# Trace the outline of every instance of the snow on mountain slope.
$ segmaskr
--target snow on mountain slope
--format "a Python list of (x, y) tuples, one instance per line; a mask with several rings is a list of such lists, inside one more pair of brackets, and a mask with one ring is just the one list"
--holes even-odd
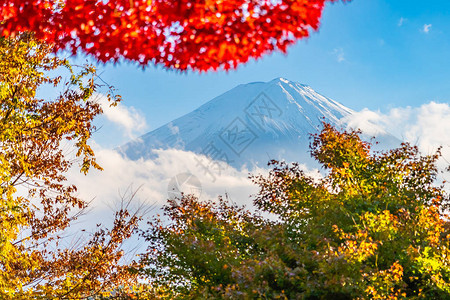
[[(310, 134), (319, 131), (324, 121), (341, 128), (346, 126), (341, 120), (348, 120), (354, 112), (350, 109), (335, 101), (321, 95), (308, 86), (281, 78), (277, 78), (268, 82), (258, 82), (240, 85), (208, 102), (197, 109), (119, 148), (119, 151), (129, 158), (134, 160), (154, 157), (154, 149), (166, 149), (173, 148), (203, 154), (211, 160), (223, 161), (234, 167), (257, 165), (263, 166), (271, 159), (293, 161), (312, 162), (308, 152)], [(390, 143), (396, 139), (376, 127), (377, 135)]]

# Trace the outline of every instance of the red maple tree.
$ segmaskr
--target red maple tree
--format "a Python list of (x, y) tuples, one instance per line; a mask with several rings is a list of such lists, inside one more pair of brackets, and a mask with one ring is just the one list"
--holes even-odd
[(93, 56), (101, 62), (116, 61), (122, 58), (145, 65), (151, 62), (158, 65), (181, 70), (191, 69), (201, 71), (235, 68), (240, 64), (276, 50), (286, 52), (287, 47), (297, 40), (308, 36), (311, 30), (317, 30), (325, 2), (332, 2), (337, 0), (151, 0), (0, 0), (0, 36), (11, 36), (24, 31), (35, 31), (36, 37), (54, 45), (56, 50), (66, 49), (75, 54), (79, 50)]

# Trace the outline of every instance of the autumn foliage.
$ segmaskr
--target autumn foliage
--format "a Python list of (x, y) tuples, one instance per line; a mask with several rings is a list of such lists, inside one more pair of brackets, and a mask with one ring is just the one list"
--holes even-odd
[(66, 49), (74, 53), (82, 51), (103, 62), (116, 61), (121, 58), (144, 65), (150, 63), (180, 70), (192, 69), (202, 71), (221, 68), (227, 69), (234, 68), (252, 58), (257, 58), (276, 50), (286, 52), (287, 47), (300, 39), (308, 36), (311, 30), (317, 30), (324, 5), (335, 0), (281, 0), (277, 1), (261, 0), (183, 0), (177, 1), (155, 0), (0, 0), (0, 36), (8, 37), (23, 32), (30, 31), (35, 33), (37, 38), (54, 45), (56, 50)]
[[(114, 222), (110, 228), (100, 227), (80, 243), (72, 247), (65, 247), (63, 238), (65, 231), (86, 207), (88, 203), (76, 196), (76, 187), (66, 181), (66, 174), (70, 167), (79, 165), (81, 171), (85, 173), (92, 167), (99, 168), (88, 142), (95, 128), (92, 124), (93, 118), (103, 111), (91, 96), (97, 88), (95, 68), (83, 65), (77, 73), (66, 61), (53, 57), (51, 47), (34, 39), (32, 35), (26, 34), (11, 38), (0, 38), (0, 194), (1, 198), (0, 215), (0, 299), (76, 299), (94, 296), (100, 293), (107, 293), (120, 286), (126, 286), (136, 278), (128, 272), (129, 266), (121, 264), (123, 241), (128, 238), (136, 227), (139, 216), (129, 213), (125, 206), (116, 212)], [(57, 95), (54, 99), (43, 99), (38, 96), (38, 90), (43, 87), (53, 88)], [(56, 72), (65, 73), (67, 77), (53, 76)], [(112, 103), (117, 99), (111, 98)]]
[(143, 234), (150, 243), (150, 249), (143, 262), (148, 266), (140, 271), (149, 277), (160, 298), (197, 299), (450, 299), (450, 248), (448, 214), (449, 195), (435, 182), (437, 173), (436, 162), (440, 155), (421, 156), (416, 148), (404, 143), (400, 148), (380, 153), (370, 153), (370, 144), (360, 140), (357, 132), (340, 132), (326, 124), (322, 132), (314, 136), (311, 154), (325, 167), (326, 175), (321, 179), (314, 179), (301, 170), (298, 164), (290, 165), (274, 162), (274, 167), (268, 176), (259, 176), (252, 178), (261, 187), (253, 202), (266, 217), (251, 212), (226, 200), (203, 202), (190, 196), (168, 202), (163, 217), (155, 219)]

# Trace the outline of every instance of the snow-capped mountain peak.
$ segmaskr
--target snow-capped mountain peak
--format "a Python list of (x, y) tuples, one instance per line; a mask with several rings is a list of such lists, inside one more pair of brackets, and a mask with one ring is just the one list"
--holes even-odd
[(202, 154), (215, 160), (221, 160), (237, 167), (247, 164), (264, 164), (270, 159), (300, 160), (309, 159), (308, 148), (310, 134), (319, 131), (324, 121), (339, 127), (343, 124), (339, 121), (350, 116), (355, 112), (340, 103), (321, 95), (308, 86), (279, 77), (267, 82), (256, 82), (240, 85), (211, 100), (193, 111), (161, 127), (142, 136), (137, 140), (122, 146), (119, 150), (131, 159), (147, 158), (152, 156), (153, 150), (160, 149), (175, 148)]

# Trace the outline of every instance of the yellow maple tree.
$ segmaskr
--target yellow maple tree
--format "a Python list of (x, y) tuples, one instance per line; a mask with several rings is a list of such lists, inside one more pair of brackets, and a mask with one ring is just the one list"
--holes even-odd
[[(76, 73), (67, 61), (53, 55), (52, 47), (34, 39), (31, 34), (23, 34), (13, 38), (0, 38), (0, 192), (1, 196), (0, 215), (0, 299), (40, 298), (77, 299), (103, 294), (134, 281), (135, 275), (128, 272), (129, 266), (120, 263), (123, 253), (121, 243), (131, 235), (139, 219), (136, 214), (130, 214), (125, 206), (116, 213), (114, 223), (110, 229), (101, 227), (81, 246), (71, 249), (60, 247), (60, 235), (88, 204), (75, 196), (76, 186), (67, 183), (65, 174), (75, 162), (80, 162), (80, 171), (87, 173), (91, 167), (101, 169), (88, 142), (95, 128), (92, 123), (94, 117), (102, 112), (101, 106), (91, 98), (98, 87), (96, 71), (92, 65), (81, 66)], [(41, 99), (37, 93), (41, 87), (51, 87), (60, 94), (53, 99)], [(75, 150), (77, 160), (70, 159), (63, 151), (63, 143), (69, 143)], [(110, 104), (114, 105), (121, 98), (109, 93)], [(57, 75), (64, 71), (69, 77), (63, 82), (62, 77)]]

